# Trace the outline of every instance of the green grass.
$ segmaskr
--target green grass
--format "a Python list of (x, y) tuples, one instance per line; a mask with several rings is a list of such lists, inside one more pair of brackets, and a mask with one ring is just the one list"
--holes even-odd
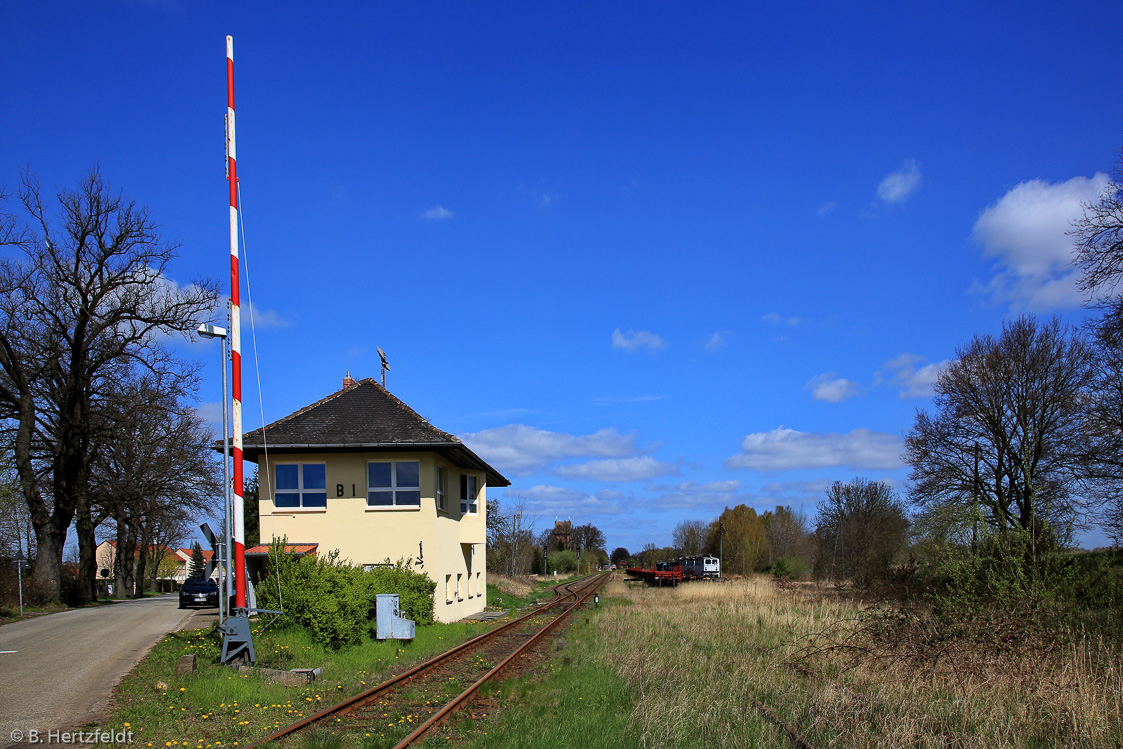
[[(534, 676), (525, 676), (482, 688), (480, 695), (497, 704), (497, 713), (480, 712), (476, 719), (466, 716), (457, 717), (436, 737), (422, 744), (427, 747), (447, 746), (449, 734), (462, 739), (457, 745), (493, 749), (539, 747), (546, 749), (600, 747), (642, 747), (642, 743), (634, 731), (630, 716), (638, 694), (628, 683), (611, 673), (603, 663), (607, 645), (596, 637), (596, 609), (578, 614), (562, 636), (565, 646), (552, 650), (548, 660)], [(601, 610), (629, 602), (618, 599), (602, 599)]]
[[(323, 648), (302, 628), (292, 627), (277, 631), (254, 632), (258, 666), (281, 669), (321, 667), (323, 672), (319, 680), (303, 687), (287, 687), (270, 683), (260, 676), (241, 674), (217, 663), (222, 639), (213, 630), (187, 630), (166, 635), (121, 684), (116, 695), (116, 712), (103, 726), (133, 730), (136, 747), (223, 747), (242, 746), (374, 685), (420, 661), (483, 632), (486, 627), (478, 624), (436, 624), (418, 628), (417, 637), (411, 642), (365, 640), (360, 645), (336, 651)], [(197, 671), (192, 675), (175, 676), (176, 663), (183, 654), (196, 654)]]

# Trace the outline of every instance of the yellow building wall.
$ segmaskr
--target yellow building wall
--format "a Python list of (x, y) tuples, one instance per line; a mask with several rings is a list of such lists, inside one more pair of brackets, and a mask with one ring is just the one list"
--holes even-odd
[[(318, 556), (337, 549), (341, 558), (356, 564), (379, 564), (409, 559), (414, 570), (426, 574), (435, 582), (434, 613), (437, 622), (451, 622), (484, 610), (486, 603), (486, 487), (483, 473), (465, 472), (430, 453), (310, 453), (298, 455), (270, 455), (268, 466), (262, 465), (259, 475), (260, 536), (263, 543), (275, 538), (286, 538), (288, 543), (318, 543)], [(420, 462), (421, 507), (367, 507), (367, 463), (371, 461), (400, 461), (413, 460)], [(276, 508), (273, 501), (274, 465), (317, 462), (325, 465), (327, 498), (327, 508)], [(460, 474), (476, 475), (480, 483), (476, 515), (460, 515)], [(446, 510), (438, 511), (436, 496), (436, 466), (444, 466), (446, 478)]]

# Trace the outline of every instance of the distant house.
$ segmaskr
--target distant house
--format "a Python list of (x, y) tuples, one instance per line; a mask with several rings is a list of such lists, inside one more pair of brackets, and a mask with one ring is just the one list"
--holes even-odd
[[(243, 457), (259, 464), (260, 539), (284, 538), (295, 547), (322, 554), (334, 550), (353, 563), (371, 566), (406, 561), (418, 572), (426, 572), (437, 584), (434, 597), (436, 620), (448, 623), (483, 610), (486, 603), (486, 487), (511, 485), (509, 481), (453, 436), (436, 428), (371, 378), (356, 382), (347, 377), (340, 391), (243, 437)], [(246, 564), (252, 569), (253, 556), (268, 553), (265, 547), (252, 549)]]
[[(187, 566), (186, 561), (190, 559), (191, 549), (174, 550), (163, 546), (150, 546), (146, 574), (150, 580), (155, 573), (154, 592), (170, 592), (177, 589), (186, 577)], [(96, 564), (95, 579), (102, 594), (108, 594), (109, 586), (115, 583), (114, 567), (117, 553), (117, 543), (112, 540), (104, 540), (95, 548), (95, 560)], [(139, 546), (134, 555), (134, 574), (139, 550)], [(208, 561), (212, 552), (204, 549), (204, 556)], [(129, 595), (134, 595), (135, 591), (129, 591)]]

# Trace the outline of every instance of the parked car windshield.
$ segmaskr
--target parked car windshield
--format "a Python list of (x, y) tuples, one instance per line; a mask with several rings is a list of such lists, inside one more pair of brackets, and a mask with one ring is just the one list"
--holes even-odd
[(182, 590), (193, 592), (193, 591), (204, 592), (212, 590), (217, 590), (217, 584), (211, 579), (193, 578), (185, 581)]

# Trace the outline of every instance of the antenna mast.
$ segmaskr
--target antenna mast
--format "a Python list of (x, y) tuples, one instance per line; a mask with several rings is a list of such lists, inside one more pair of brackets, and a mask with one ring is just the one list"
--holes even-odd
[(381, 383), (383, 388), (385, 389), (386, 381), (386, 372), (391, 369), (389, 365), (385, 354), (381, 348), (377, 347), (375, 348), (380, 357), (381, 361)]
[(238, 186), (236, 169), (235, 120), (233, 59), (233, 39), (229, 34), (226, 38), (227, 99), (226, 136), (227, 176), (229, 187), (230, 252), (231, 287), (230, 292), (230, 334), (232, 378), (233, 478), (233, 547), (235, 586), (235, 608), (246, 608), (243, 458), (241, 371), (239, 250), (238, 241)]

